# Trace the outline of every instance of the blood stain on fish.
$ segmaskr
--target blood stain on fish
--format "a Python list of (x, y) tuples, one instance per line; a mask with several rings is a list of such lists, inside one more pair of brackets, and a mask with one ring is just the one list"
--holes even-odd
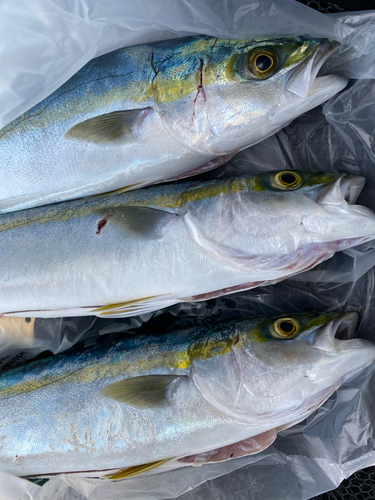
[(101, 219), (98, 223), (96, 234), (101, 234), (102, 231), (106, 225), (108, 221), (105, 219)]
[(206, 102), (206, 97), (205, 90), (203, 86), (203, 70), (204, 62), (202, 58), (199, 58), (200, 62), (200, 67), (199, 65), (198, 70), (200, 73), (200, 82), (198, 86), (197, 87), (197, 93), (195, 98), (193, 102), (194, 102), (193, 118), (195, 115), (195, 106), (200, 93), (202, 92), (204, 98), (204, 102)]

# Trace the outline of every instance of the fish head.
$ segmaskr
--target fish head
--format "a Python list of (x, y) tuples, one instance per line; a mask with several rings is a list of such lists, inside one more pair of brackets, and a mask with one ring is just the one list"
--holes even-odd
[(155, 63), (155, 74), (152, 84), (155, 104), (164, 124), (173, 136), (188, 147), (202, 154), (221, 155), (243, 149), (264, 139), (276, 132), (299, 115), (321, 104), (346, 86), (347, 80), (337, 75), (317, 76), (322, 65), (339, 44), (325, 39), (301, 37), (301, 36), (258, 40), (232, 40), (204, 37), (181, 47), (173, 56)]
[(193, 239), (208, 252), (223, 261), (246, 272), (250, 271), (254, 281), (269, 281), (282, 279), (310, 268), (332, 256), (335, 252), (370, 240), (375, 237), (375, 214), (368, 208), (355, 204), (365, 182), (364, 177), (341, 174), (298, 171), (280, 171), (246, 175), (213, 181), (210, 185), (195, 185), (185, 193), (186, 221)]
[(193, 363), (193, 379), (196, 386), (207, 401), (218, 409), (234, 419), (251, 426), (274, 428), (301, 421), (325, 401), (344, 381), (360, 372), (375, 360), (375, 345), (365, 340), (353, 338), (358, 317), (355, 312), (341, 314), (334, 313), (310, 314), (301, 313), (264, 319), (249, 320), (236, 323), (231, 334), (232, 343), (230, 349), (218, 351), (215, 356), (196, 359)]

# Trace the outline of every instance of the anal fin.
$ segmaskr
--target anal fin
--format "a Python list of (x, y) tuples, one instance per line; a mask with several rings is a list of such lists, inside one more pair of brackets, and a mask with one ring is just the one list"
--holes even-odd
[(91, 310), (92, 314), (102, 317), (128, 317), (143, 314), (164, 308), (179, 302), (178, 298), (170, 295), (156, 295), (137, 299), (125, 302), (105, 305)]
[(130, 301), (104, 305), (87, 306), (71, 308), (66, 308), (46, 310), (36, 310), (8, 311), (1, 314), (0, 316), (19, 317), (38, 317), (47, 318), (78, 316), (88, 316), (95, 315), (101, 317), (106, 317), (110, 318), (135, 316), (151, 312), (165, 308), (180, 302), (179, 298), (173, 295), (165, 294), (167, 295), (158, 295), (136, 299)]
[(124, 469), (120, 469), (117, 473), (108, 474), (101, 477), (113, 480), (118, 480), (127, 478), (135, 476), (155, 469), (169, 461), (174, 459), (169, 458), (167, 459), (161, 460), (145, 464), (129, 467)]

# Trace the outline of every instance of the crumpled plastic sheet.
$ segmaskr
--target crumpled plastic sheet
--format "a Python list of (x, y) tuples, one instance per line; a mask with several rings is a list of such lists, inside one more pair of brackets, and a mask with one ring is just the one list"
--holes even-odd
[[(52, 92), (92, 57), (122, 46), (153, 40), (197, 33), (238, 38), (288, 34), (334, 37), (342, 43), (341, 52), (329, 60), (325, 69), (356, 79), (338, 96), (294, 121), (275, 136), (238, 154), (229, 164), (206, 174), (205, 178), (237, 174), (243, 172), (292, 168), (344, 172), (365, 175), (367, 184), (358, 202), (375, 210), (375, 147), (373, 143), (375, 120), (375, 71), (375, 12), (327, 16), (291, 0), (204, 0), (167, 0), (160, 2), (141, 0), (132, 2), (85, 0), (20, 0), (16, 3), (6, 0), (0, 6), (0, 125), (4, 125)], [(0, 500), (67, 500), (164, 499), (171, 498), (215, 500), (236, 496), (252, 500), (304, 500), (333, 488), (355, 471), (375, 463), (375, 408), (371, 402), (375, 387), (375, 366), (369, 368), (342, 386), (329, 400), (304, 422), (280, 433), (272, 447), (257, 455), (196, 468), (189, 467), (157, 475), (115, 482), (60, 475), (41, 486), (0, 472)], [(357, 335), (375, 341), (374, 321), (375, 241), (336, 254), (332, 259), (309, 271), (278, 284), (204, 302), (176, 305), (166, 310), (134, 318), (107, 320), (96, 318), (35, 319), (0, 319), (0, 368), (5, 369), (29, 359), (46, 350), (56, 353), (75, 345), (79, 341), (88, 346), (104, 338), (116, 338), (127, 332), (132, 333), (180, 328), (185, 326), (229, 319), (300, 311), (350, 309), (358, 311), (362, 316)]]
[(330, 16), (318, 12), (292, 0), (166, 0), (160, 1), (144, 0), (104, 2), (97, 0), (5, 0), (0, 5), (0, 127), (4, 126), (57, 89), (93, 57), (127, 45), (200, 33), (221, 37), (242, 38), (304, 34), (312, 36), (335, 38), (342, 44), (341, 52), (326, 63), (336, 71), (349, 78), (375, 78), (375, 20), (371, 13), (358, 15)]

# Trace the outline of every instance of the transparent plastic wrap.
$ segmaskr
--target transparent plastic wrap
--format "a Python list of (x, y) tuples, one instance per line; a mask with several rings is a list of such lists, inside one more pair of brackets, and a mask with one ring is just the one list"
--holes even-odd
[[(96, 1), (88, 3), (58, 0), (39, 2), (37, 8), (18, 2), (17, 7), (6, 1), (2, 6), (2, 39), (0, 88), (2, 125), (7, 123), (57, 88), (91, 58), (121, 46), (187, 34), (200, 33), (237, 38), (289, 34), (335, 37), (342, 43), (341, 53), (331, 59), (328, 67), (349, 78), (375, 78), (375, 15), (368, 13), (362, 15), (326, 16), (292, 1), (232, 2), (165, 2), (161, 5), (143, 0), (131, 5), (113, 1), (110, 6)], [(304, 500), (338, 485), (342, 479), (359, 469), (375, 463), (375, 411), (370, 399), (375, 385), (374, 367), (370, 367), (359, 376), (342, 386), (327, 402), (305, 421), (281, 433), (273, 446), (259, 454), (227, 462), (117, 482), (64, 476), (55, 477), (42, 487), (0, 472), (0, 498), (46, 500), (152, 498), (228, 498), (235, 491), (247, 498)], [(12, 318), (0, 332), (5, 346), (0, 352), (0, 367), (9, 368), (46, 350), (56, 353), (68, 348), (81, 339), (88, 346), (104, 336), (111, 338), (127, 331), (136, 332), (188, 326), (192, 322), (209, 322), (239, 317), (311, 310), (353, 309), (361, 313), (358, 335), (375, 341), (373, 326), (375, 242), (370, 243), (342, 252), (312, 270), (276, 285), (200, 303), (179, 305), (141, 317), (107, 322), (94, 318), (25, 321)], [(375, 209), (375, 175), (372, 144), (374, 121), (373, 104), (374, 82), (360, 80), (325, 105), (302, 116), (276, 135), (257, 145), (240, 153), (226, 166), (207, 174), (205, 179), (243, 172), (295, 168), (341, 172), (364, 175), (368, 182), (358, 202)]]

